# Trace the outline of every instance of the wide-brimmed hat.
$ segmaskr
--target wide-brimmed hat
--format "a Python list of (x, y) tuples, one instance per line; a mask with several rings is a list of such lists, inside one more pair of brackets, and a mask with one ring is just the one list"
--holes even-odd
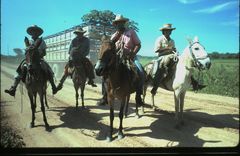
[(75, 31), (74, 32), (75, 34), (79, 33), (83, 33), (82, 34), (86, 32), (87, 31), (84, 31), (81, 27), (77, 27)]
[(112, 24), (115, 25), (117, 21), (118, 22), (125, 22), (129, 21), (129, 19), (124, 17), (122, 16), (124, 15), (118, 14), (117, 14), (115, 18), (115, 20), (113, 20)]
[(27, 28), (27, 33), (32, 36), (33, 32), (35, 32), (39, 37), (43, 32), (42, 28), (41, 28), (36, 25), (33, 25)]
[(160, 28), (161, 32), (163, 30), (175, 30), (177, 28), (172, 28), (172, 24), (164, 24), (162, 28)]

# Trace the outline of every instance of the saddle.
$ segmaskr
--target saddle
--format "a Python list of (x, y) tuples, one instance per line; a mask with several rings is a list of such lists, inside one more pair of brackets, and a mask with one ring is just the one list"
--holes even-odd
[(168, 54), (170, 55), (163, 56), (163, 57), (160, 63), (159, 62), (159, 67), (158, 67), (161, 72), (159, 73), (162, 74), (163, 78), (166, 78), (172, 75), (173, 73), (170, 71), (174, 71), (174, 67), (175, 68), (178, 61), (178, 56), (175, 54)]
[[(125, 67), (125, 71), (122, 73), (126, 73), (128, 75), (130, 84), (131, 86), (131, 88), (136, 88), (133, 86), (136, 86), (139, 81), (138, 81), (140, 77), (138, 70), (132, 59), (128, 56), (130, 55), (125, 55), (124, 53), (120, 51), (119, 53), (118, 51), (118, 55), (117, 59), (118, 58), (116, 62), (119, 64), (121, 64)], [(123, 76), (125, 77), (124, 74)]]

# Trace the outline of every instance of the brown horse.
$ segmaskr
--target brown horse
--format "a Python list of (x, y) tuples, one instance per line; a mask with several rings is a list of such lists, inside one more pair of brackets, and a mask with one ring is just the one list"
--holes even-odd
[[(114, 99), (116, 98), (120, 100), (120, 110), (119, 114), (120, 122), (118, 134), (118, 139), (120, 139), (124, 137), (122, 130), (123, 128), (122, 124), (123, 120), (123, 114), (124, 106), (126, 105), (126, 101), (130, 99), (129, 98), (130, 94), (136, 91), (136, 87), (134, 85), (133, 87), (134, 82), (132, 77), (133, 77), (134, 72), (129, 70), (126, 65), (125, 65), (119, 62), (120, 58), (115, 48), (115, 44), (113, 43), (108, 39), (104, 38), (101, 45), (99, 55), (98, 62), (96, 63), (95, 70), (97, 75), (99, 76), (103, 76), (107, 79), (105, 81), (107, 85), (107, 95), (108, 103), (110, 107), (110, 129), (107, 138), (108, 141), (112, 141), (113, 126), (114, 114)], [(138, 107), (137, 109), (138, 104), (136, 104), (136, 114), (138, 114)]]
[(41, 106), (41, 110), (43, 114), (43, 118), (45, 125), (45, 129), (48, 130), (49, 130), (49, 124), (48, 124), (45, 112), (44, 100), (45, 98), (45, 103), (47, 104), (46, 94), (47, 84), (47, 77), (44, 71), (41, 67), (40, 62), (39, 51), (37, 50), (41, 43), (42, 38), (38, 40), (36, 46), (34, 47), (29, 46), (29, 41), (25, 41), (27, 48), (26, 55), (27, 53), (27, 60), (26, 58), (27, 63), (30, 63), (30, 67), (29, 65), (28, 68), (26, 75), (25, 81), (25, 85), (27, 90), (31, 105), (32, 115), (32, 120), (30, 124), (31, 129), (32, 128), (36, 125), (34, 123), (35, 119), (36, 105), (36, 100), (37, 94), (39, 95), (40, 99)]
[(76, 108), (78, 108), (78, 101), (79, 95), (78, 91), (80, 87), (81, 90), (81, 94), (82, 106), (82, 108), (86, 107), (84, 105), (84, 92), (86, 80), (87, 77), (86, 76), (85, 70), (83, 64), (78, 64), (80, 65), (75, 65), (72, 77), (73, 85), (74, 83), (75, 92), (76, 104)]

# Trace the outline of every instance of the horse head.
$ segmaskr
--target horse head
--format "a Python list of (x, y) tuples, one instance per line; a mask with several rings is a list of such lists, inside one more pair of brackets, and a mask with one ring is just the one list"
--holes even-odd
[(115, 45), (110, 39), (105, 36), (102, 39), (102, 43), (100, 47), (99, 55), (98, 56), (98, 60), (95, 67), (96, 74), (99, 76), (103, 76), (104, 74), (107, 70), (108, 69), (113, 65), (114, 59), (116, 55), (115, 49)]
[(26, 37), (24, 41), (27, 48), (26, 49), (26, 54), (27, 62), (31, 64), (39, 64), (40, 62), (40, 55), (38, 49), (42, 42), (42, 38), (37, 39), (35, 43), (31, 45), (29, 42), (29, 41)]
[(189, 56), (193, 62), (194, 67), (196, 67), (200, 70), (202, 70), (209, 69), (211, 66), (211, 62), (207, 52), (206, 51), (203, 45), (201, 45), (197, 36), (196, 37), (195, 35), (194, 40), (188, 39), (189, 44), (190, 45), (186, 47), (184, 51), (187, 51), (190, 56)]

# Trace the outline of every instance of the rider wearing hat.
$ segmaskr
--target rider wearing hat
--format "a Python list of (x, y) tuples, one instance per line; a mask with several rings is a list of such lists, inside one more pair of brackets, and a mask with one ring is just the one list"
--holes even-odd
[(64, 71), (64, 73), (61, 79), (59, 84), (58, 84), (57, 88), (60, 89), (62, 88), (64, 82), (69, 74), (68, 69), (69, 67), (72, 68), (74, 64), (74, 66), (79, 65), (79, 63), (83, 64), (83, 66), (87, 75), (89, 80), (88, 83), (88, 84), (93, 86), (91, 87), (96, 87), (96, 85), (93, 80), (95, 78), (93, 65), (92, 64), (88, 58), (85, 57), (89, 54), (90, 48), (90, 42), (88, 38), (84, 36), (85, 31), (80, 27), (77, 27), (74, 33), (76, 36), (71, 42), (69, 49), (69, 61), (66, 65)]
[[(176, 49), (174, 40), (170, 37), (172, 30), (174, 30), (177, 28), (172, 28), (172, 24), (164, 24), (162, 28), (160, 28), (160, 31), (162, 31), (163, 36), (158, 37), (155, 43), (154, 51), (158, 54), (158, 59), (154, 61), (153, 69), (152, 73), (153, 81), (153, 87), (151, 91), (151, 93), (155, 95), (158, 87), (161, 82), (162, 78), (163, 80), (163, 75), (161, 72), (160, 74), (159, 65), (164, 55), (165, 56), (171, 54), (176, 53)], [(193, 88), (193, 90), (198, 90), (203, 88), (207, 86), (204, 85), (200, 85), (191, 75), (191, 80)]]
[(112, 22), (115, 27), (116, 27), (117, 31), (111, 36), (111, 40), (115, 43), (116, 47), (116, 49), (122, 49), (124, 54), (129, 56), (130, 59), (133, 60), (133, 61), (137, 68), (139, 74), (140, 82), (138, 88), (137, 86), (136, 97), (137, 103), (139, 103), (141, 105), (143, 105), (142, 99), (141, 97), (144, 80), (144, 72), (142, 67), (138, 60), (137, 56), (136, 55), (140, 49), (141, 47), (141, 42), (138, 37), (136, 33), (133, 29), (126, 28), (125, 25), (128, 20), (129, 22), (129, 19), (124, 17), (121, 15), (116, 15), (115, 20)]
[[(29, 48), (35, 49), (33, 48), (38, 48), (37, 50), (39, 54), (41, 67), (46, 72), (49, 82), (51, 83), (53, 94), (56, 94), (58, 90), (57, 89), (54, 83), (54, 82), (53, 78), (54, 74), (49, 65), (43, 59), (43, 58), (46, 54), (46, 45), (45, 41), (40, 38), (40, 36), (43, 32), (42, 28), (38, 27), (37, 25), (33, 25), (33, 26), (28, 27), (26, 31), (32, 38), (33, 39), (29, 41), (27, 37), (25, 37), (25, 40), (24, 40), (27, 47), (26, 50), (27, 52)], [(4, 91), (7, 93), (12, 96), (15, 96), (16, 89), (20, 81), (22, 80), (24, 81), (26, 76), (27, 68), (27, 63), (31, 63), (27, 61), (29, 60), (24, 59), (20, 64), (16, 70), (17, 74), (15, 77), (15, 79), (14, 83), (11, 87), (10, 89)], [(26, 53), (26, 58), (28, 58), (28, 53)]]

